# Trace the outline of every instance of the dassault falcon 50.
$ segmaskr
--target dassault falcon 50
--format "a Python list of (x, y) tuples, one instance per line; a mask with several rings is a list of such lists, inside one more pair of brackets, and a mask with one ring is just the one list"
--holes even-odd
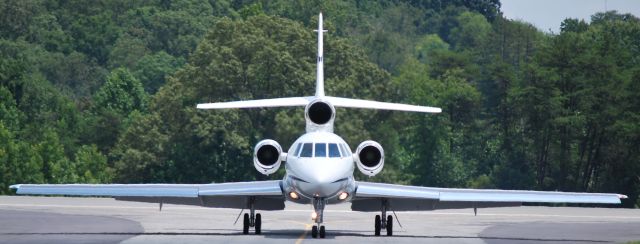
[(328, 96), (324, 94), (323, 51), (323, 18), (320, 12), (317, 33), (317, 66), (315, 96), (310, 96), (198, 104), (197, 109), (222, 109), (295, 106), (305, 107), (306, 133), (300, 136), (285, 152), (280, 144), (273, 140), (262, 140), (255, 146), (253, 160), (255, 168), (261, 173), (267, 175), (274, 174), (284, 162), (286, 173), (282, 180), (209, 184), (22, 184), (10, 186), (19, 194), (39, 195), (106, 196), (125, 201), (158, 202), (161, 208), (163, 203), (194, 205), (218, 208), (231, 208), (249, 210), (243, 217), (243, 234), (248, 234), (251, 227), (257, 235), (261, 233), (261, 215), (255, 211), (284, 210), (286, 201), (313, 205), (312, 219), (315, 223), (310, 231), (313, 238), (324, 238), (326, 232), (323, 223), (323, 212), (328, 204), (350, 202), (352, 211), (379, 212), (374, 219), (375, 236), (384, 230), (388, 236), (393, 235), (394, 215), (386, 215), (390, 211), (424, 211), (438, 209), (473, 208), (516, 206), (524, 202), (619, 204), (626, 196), (619, 194), (499, 190), (461, 189), (422, 187), (356, 181), (353, 174), (356, 167), (362, 173), (368, 176), (376, 176), (384, 167), (384, 150), (380, 144), (370, 140), (360, 143), (353, 151), (343, 138), (333, 133), (336, 107), (404, 111), (428, 113), (441, 113), (441, 108), (381, 102)]

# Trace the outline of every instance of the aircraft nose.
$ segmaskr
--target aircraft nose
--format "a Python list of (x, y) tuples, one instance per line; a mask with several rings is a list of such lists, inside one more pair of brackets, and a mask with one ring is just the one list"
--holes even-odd
[(333, 195), (340, 190), (341, 184), (335, 181), (339, 179), (335, 178), (341, 175), (330, 169), (320, 169), (313, 173), (315, 174), (309, 176), (309, 187), (308, 192), (315, 196), (325, 197)]
[(342, 172), (337, 172), (334, 168), (328, 167), (324, 167), (322, 168), (317, 168), (314, 173), (310, 175), (310, 181), (315, 184), (328, 184), (332, 183), (336, 181), (338, 177), (342, 175)]

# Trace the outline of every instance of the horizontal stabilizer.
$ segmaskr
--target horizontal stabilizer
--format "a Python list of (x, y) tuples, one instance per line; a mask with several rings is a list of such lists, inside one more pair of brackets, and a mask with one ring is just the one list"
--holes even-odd
[[(318, 98), (318, 97), (313, 96), (307, 97), (294, 97), (269, 99), (251, 100), (213, 103), (205, 103), (196, 105), (198, 109), (219, 109), (242, 108), (282, 107), (305, 106), (310, 102)], [(375, 109), (429, 113), (440, 113), (442, 108), (392, 103), (383, 102), (346, 98), (324, 96), (322, 98), (327, 100), (336, 107)]]
[(345, 98), (335, 97), (324, 97), (337, 107), (359, 108), (376, 109), (386, 110), (405, 111), (413, 112), (436, 113), (440, 113), (442, 108), (432, 107), (411, 105), (394, 103), (381, 102), (365, 100)]
[(287, 98), (263, 99), (257, 100), (235, 101), (231, 102), (209, 103), (198, 104), (197, 107), (199, 109), (218, 109), (241, 108), (249, 108), (272, 107), (282, 107), (301, 106), (305, 106), (315, 98), (313, 97), (291, 97)]

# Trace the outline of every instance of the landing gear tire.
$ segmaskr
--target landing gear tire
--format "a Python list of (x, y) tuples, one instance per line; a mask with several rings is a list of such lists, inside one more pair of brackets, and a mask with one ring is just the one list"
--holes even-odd
[(249, 214), (247, 213), (244, 214), (243, 223), (243, 234), (248, 234), (249, 230), (250, 223)]
[(325, 226), (320, 226), (319, 235), (319, 237), (324, 239), (325, 237)]
[(392, 236), (393, 234), (393, 218), (390, 214), (387, 219), (386, 226), (387, 236)]
[(255, 230), (255, 234), (257, 235), (261, 234), (261, 214), (257, 213), (259, 214), (256, 214), (255, 219), (255, 227), (254, 225)]
[(375, 218), (374, 227), (375, 225), (375, 236), (379, 236), (381, 231), (381, 219), (380, 215), (376, 215)]
[(318, 236), (318, 228), (315, 224), (312, 228), (311, 234), (313, 238), (317, 238)]

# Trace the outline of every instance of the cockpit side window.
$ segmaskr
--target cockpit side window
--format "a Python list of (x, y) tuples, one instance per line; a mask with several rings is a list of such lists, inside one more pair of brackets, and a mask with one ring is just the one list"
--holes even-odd
[(313, 144), (311, 143), (304, 143), (301, 150), (300, 157), (312, 157), (313, 155)]
[(340, 150), (342, 155), (345, 157), (347, 156), (347, 152), (345, 150), (343, 145), (342, 144), (338, 144)]
[(340, 152), (338, 148), (338, 145), (334, 143), (330, 143), (329, 146), (329, 157), (334, 158), (336, 158), (341, 157)]
[(294, 152), (294, 156), (299, 157), (300, 152), (302, 147), (302, 143), (298, 143)]
[(326, 143), (316, 143), (315, 146), (315, 157), (326, 157), (327, 155), (327, 149), (326, 151), (327, 146)]
[(344, 153), (343, 155), (346, 157), (351, 156), (352, 153), (351, 152), (350, 148), (345, 144), (340, 144), (341, 148), (342, 148)]

